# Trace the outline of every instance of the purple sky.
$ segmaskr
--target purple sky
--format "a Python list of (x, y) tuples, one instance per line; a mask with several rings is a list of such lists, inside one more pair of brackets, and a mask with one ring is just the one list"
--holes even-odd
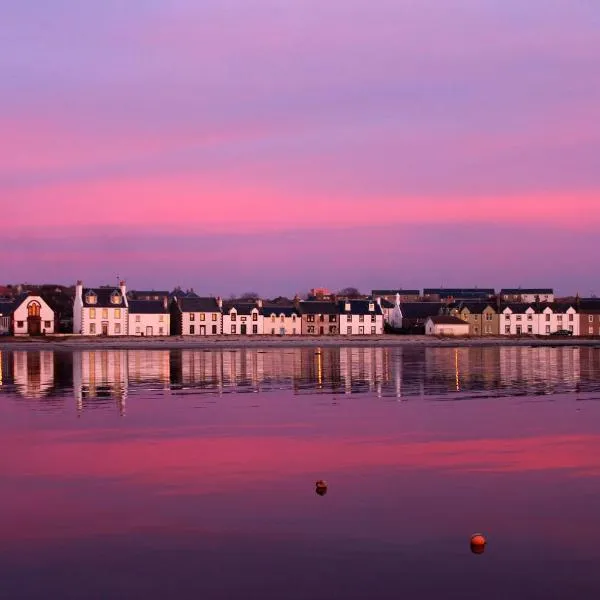
[(600, 215), (600, 6), (597, 2), (530, 0), (392, 0), (368, 1), (190, 0), (83, 3), (78, 0), (15, 2), (0, 20), (0, 255), (0, 280), (100, 284), (124, 276), (131, 287), (194, 287), (198, 292), (229, 294), (252, 289), (266, 295), (301, 292), (312, 286), (344, 287), (503, 286), (554, 286), (560, 292), (600, 293), (595, 279)]

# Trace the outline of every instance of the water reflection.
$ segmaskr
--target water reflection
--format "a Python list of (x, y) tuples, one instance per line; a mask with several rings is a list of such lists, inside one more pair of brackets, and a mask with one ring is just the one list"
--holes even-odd
[(204, 350), (95, 350), (78, 352), (28, 351), (0, 352), (0, 392), (15, 392), (24, 398), (39, 399), (72, 390), (79, 409), (116, 402), (124, 412), (127, 396), (149, 389), (175, 393), (204, 393), (216, 394), (253, 392), (288, 389), (298, 394), (326, 393), (339, 395), (369, 393), (380, 397), (402, 399), (418, 396), (465, 397), (499, 395), (548, 394), (567, 392), (597, 392), (600, 388), (600, 349), (569, 347), (403, 348), (343, 348), (266, 350), (248, 349), (208, 351)]

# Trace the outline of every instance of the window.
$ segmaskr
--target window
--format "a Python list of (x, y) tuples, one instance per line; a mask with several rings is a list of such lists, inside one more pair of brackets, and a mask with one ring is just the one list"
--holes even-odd
[(364, 322), (364, 315), (359, 315), (359, 322)]
[(330, 326), (329, 329), (329, 333), (332, 334), (336, 334), (337, 330), (336, 326)]
[(24, 321), (17, 321), (17, 327), (22, 328), (24, 325)]
[(292, 322), (294, 322), (295, 324), (296, 320), (296, 316), (294, 313), (292, 316)]
[(533, 315), (530, 313), (528, 313), (527, 318), (528, 321), (532, 321), (533, 319)]
[(547, 325), (545, 329), (546, 334), (550, 334), (550, 331), (551, 329), (549, 325)]
[(95, 308), (91, 308), (89, 311), (89, 318), (91, 319), (95, 319), (96, 317), (96, 310)]
[(371, 334), (376, 334), (376, 327), (371, 327)]
[(93, 293), (88, 293), (86, 296), (86, 303), (91, 305), (95, 305), (97, 302), (97, 298), (95, 294)]
[(140, 322), (141, 318), (140, 315), (136, 315), (135, 319), (136, 323)]
[(276, 318), (275, 314), (272, 314), (271, 317), (271, 322), (275, 322)]
[(113, 293), (111, 297), (111, 303), (114, 304), (121, 304), (121, 297), (119, 293)]
[(571, 325), (570, 324), (569, 328), (568, 328), (571, 333), (573, 333), (574, 329), (575, 328)]
[(115, 309), (114, 311), (114, 315), (115, 319), (120, 319), (121, 317), (121, 309)]
[(236, 321), (237, 319), (237, 314), (234, 312), (233, 311), (230, 315), (231, 321)]
[(510, 319), (510, 315), (508, 312), (506, 315), (505, 313), (505, 318), (508, 319)]
[(558, 322), (562, 322), (563, 318), (563, 315), (559, 315), (561, 314), (557, 315), (557, 320)]
[(239, 319), (243, 322), (245, 322), (247, 319), (247, 317), (243, 316)]
[(319, 321), (322, 322), (325, 320), (325, 315), (321, 314), (320, 316), (319, 314)]
[(505, 332), (506, 334), (510, 334), (510, 325), (506, 325), (505, 328)]
[(236, 334), (236, 326), (237, 325), (233, 324), (231, 326), (231, 332), (232, 334)]
[(141, 331), (139, 326), (137, 326), (136, 329), (136, 334), (140, 334), (140, 330)]
[(571, 323), (574, 319), (574, 317), (573, 313), (569, 313), (569, 319), (568, 319)]
[(374, 314), (375, 315), (371, 315), (371, 322), (375, 323), (376, 321), (376, 315)]
[(315, 329), (314, 326), (308, 326), (308, 333), (310, 334), (314, 333)]
[(352, 334), (352, 326), (348, 326), (347, 329), (347, 334), (350, 335)]
[(258, 333), (258, 329), (257, 325), (253, 325), (252, 328), (252, 332), (253, 334), (257, 334)]
[(95, 323), (91, 323), (90, 326), (90, 334), (95, 334), (96, 332), (96, 325)]
[(349, 322), (352, 322), (352, 315), (347, 315), (346, 319), (348, 323)]
[(27, 311), (28, 317), (39, 317), (41, 312), (41, 305), (37, 302), (33, 301), (29, 303), (27, 307)]
[(190, 313), (189, 316), (189, 320), (191, 321), (195, 321), (195, 313)]
[(195, 332), (195, 327), (194, 325), (190, 325), (189, 328), (189, 332), (192, 336)]
[(159, 322), (164, 322), (164, 315), (160, 314), (162, 315), (159, 315)]
[(374, 311), (374, 303), (369, 303), (368, 310), (370, 311)]
[(336, 315), (332, 314), (333, 315), (329, 315), (329, 322), (336, 322)]
[(315, 319), (314, 315), (308, 315), (307, 318), (307, 322), (314, 322), (315, 320)]
[(120, 323), (116, 323), (115, 326), (115, 334), (120, 334), (121, 332), (121, 325)]
[(212, 315), (212, 321), (217, 321), (217, 315), (218, 314), (214, 313)]
[(163, 327), (159, 327), (159, 335), (163, 335), (164, 334), (164, 330)]
[(51, 326), (51, 321), (46, 321), (45, 320), (44, 325), (46, 328), (50, 328)]
[(364, 333), (364, 326), (359, 326), (359, 334), (363, 335)]
[(490, 313), (486, 313), (485, 317), (486, 319), (486, 321), (492, 321), (492, 314)]
[(593, 323), (593, 315), (589, 315), (588, 317), (588, 321), (591, 323)]
[(284, 315), (282, 315), (280, 316), (280, 320), (282, 323), (286, 320), (285, 319)]
[(102, 317), (103, 319), (107, 319), (108, 317), (108, 310), (107, 308), (103, 308), (102, 311)]
[(254, 321), (258, 321), (258, 314), (257, 312), (253, 312), (252, 316), (252, 320)]
[(516, 314), (516, 319), (517, 321), (521, 321), (522, 319), (522, 315), (518, 314), (517, 316)]
[(273, 328), (271, 328), (271, 334), (274, 335), (275, 333), (275, 329)]
[(593, 335), (594, 331), (594, 328), (593, 327), (589, 327), (588, 331), (590, 335)]
[(199, 320), (201, 321), (205, 321), (205, 313), (200, 313), (199, 316)]
[(550, 320), (550, 313), (546, 313), (545, 316), (545, 321), (549, 322)]
[(212, 334), (215, 335), (217, 334), (217, 327), (218, 326), (214, 325), (212, 327)]
[(528, 325), (527, 327), (527, 331), (530, 335), (531, 334), (533, 333), (533, 329), (532, 325)]

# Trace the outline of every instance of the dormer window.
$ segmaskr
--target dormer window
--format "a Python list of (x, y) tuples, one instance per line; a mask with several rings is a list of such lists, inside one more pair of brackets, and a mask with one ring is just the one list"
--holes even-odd
[(121, 296), (118, 292), (114, 292), (111, 296), (111, 303), (116, 305), (121, 304)]
[(349, 311), (351, 310), (351, 306), (349, 302), (346, 302), (345, 305), (345, 311)]
[(369, 303), (369, 311), (374, 311), (374, 303)]
[(89, 292), (86, 296), (86, 303), (91, 305), (95, 305), (97, 302), (97, 297), (95, 293), (91, 292)]

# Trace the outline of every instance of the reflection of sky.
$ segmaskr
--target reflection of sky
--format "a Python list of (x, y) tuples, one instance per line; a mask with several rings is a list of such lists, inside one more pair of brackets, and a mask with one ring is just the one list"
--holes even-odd
[[(402, 273), (404, 286), (555, 284), (561, 291), (586, 293), (598, 223), (598, 130), (599, 10), (594, 2), (397, 1), (296, 2), (280, 5), (269, 0), (158, 3), (138, 0), (84, 4), (74, 0), (34, 1), (13, 5), (0, 22), (1, 118), (0, 183), (7, 234), (0, 239), (0, 250), (12, 253), (3, 275), (10, 280), (113, 281), (117, 273), (138, 287), (188, 285), (203, 291), (226, 294), (256, 287), (264, 294), (293, 293), (317, 285), (375, 287), (388, 284), (390, 273)], [(547, 239), (562, 250), (547, 261)], [(503, 248), (501, 253), (480, 253), (481, 246)]]

